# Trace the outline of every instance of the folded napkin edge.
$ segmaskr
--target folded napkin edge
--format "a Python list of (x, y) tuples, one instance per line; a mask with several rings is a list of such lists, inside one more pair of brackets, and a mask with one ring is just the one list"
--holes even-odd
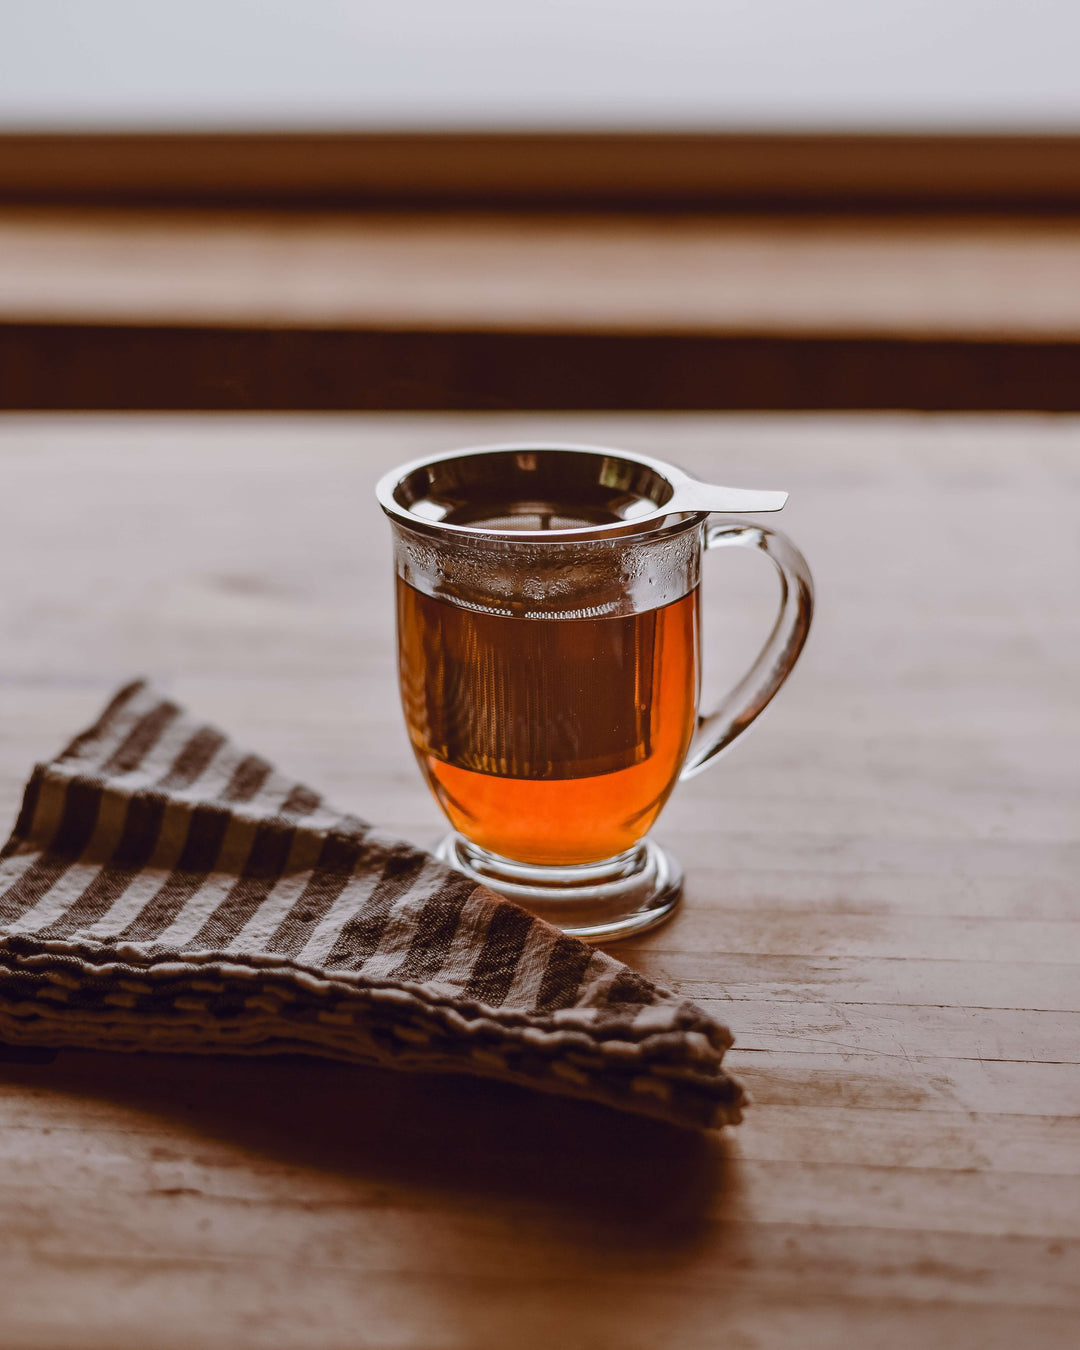
[[(672, 1114), (664, 1085), (652, 1072), (615, 1077), (614, 1085), (622, 1089), (624, 1076), (629, 1082), (629, 1090), (608, 1090), (603, 1076), (567, 1072), (572, 1066), (554, 1065), (552, 1082), (531, 1073), (516, 1073), (501, 1062), (488, 1062), (476, 1055), (458, 1065), (441, 1055), (424, 1056), (407, 1044), (393, 1061), (382, 1055), (357, 1053), (354, 1034), (342, 1034), (338, 1042), (272, 1036), (256, 1039), (257, 1023), (242, 1023), (245, 1036), (230, 1042), (208, 1040), (203, 1023), (190, 1023), (191, 1035), (168, 1036), (175, 1024), (151, 1025), (150, 1031), (164, 1033), (147, 1041), (145, 1019), (132, 1020), (132, 1040), (57, 1020), (48, 1025), (36, 1020), (33, 1031), (23, 1036), (17, 1024), (0, 1009), (0, 1040), (7, 1043), (61, 1049), (91, 1049), (130, 1054), (151, 1053), (273, 1056), (299, 1054), (338, 1062), (459, 1077), (480, 1077), (554, 1095), (594, 1102), (618, 1111), (631, 1111), (687, 1130), (716, 1129), (739, 1124), (751, 1100), (739, 1082), (728, 1076), (705, 1082), (683, 1081), (679, 1114)], [(279, 1024), (267, 1018), (268, 1031)]]
[[(298, 977), (309, 986), (376, 1003), (410, 1005), (420, 1011), (453, 1021), (466, 1034), (482, 1028), (512, 1039), (543, 1037), (553, 1051), (575, 1035), (615, 1053), (619, 1047), (642, 1058), (671, 1057), (673, 1050), (687, 1057), (694, 1044), (688, 1036), (703, 1035), (712, 1055), (692, 1055), (694, 1059), (709, 1057), (718, 1067), (733, 1041), (727, 1029), (697, 1013), (694, 1005), (683, 1001), (671, 1003), (668, 1023), (656, 1026), (656, 1015), (665, 1005), (648, 1005), (650, 1026), (636, 1027), (634, 1015), (598, 1023), (596, 1008), (561, 1008), (547, 1015), (491, 1006), (450, 993), (440, 994), (427, 985), (394, 979), (376, 980), (351, 971), (330, 971), (285, 959), (239, 960), (236, 954), (198, 952), (179, 960), (175, 953), (142, 959), (138, 965), (121, 958), (95, 963), (92, 978), (147, 976), (151, 981), (184, 980), (194, 967), (206, 975), (226, 976), (234, 971), (256, 988), (260, 979), (274, 977), (295, 984)], [(17, 935), (0, 935), (0, 970), (40, 970), (55, 977), (67, 967), (72, 972), (67, 981), (70, 987), (84, 986), (89, 972), (84, 963), (88, 956), (114, 955), (116, 948), (60, 939), (45, 940)], [(3, 959), (10, 953), (13, 964)]]

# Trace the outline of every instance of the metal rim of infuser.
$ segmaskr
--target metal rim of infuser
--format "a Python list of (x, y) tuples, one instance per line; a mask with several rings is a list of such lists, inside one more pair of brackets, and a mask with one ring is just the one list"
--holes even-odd
[(708, 485), (662, 460), (598, 446), (541, 442), (480, 446), (417, 460), (390, 471), (377, 483), (376, 495), (387, 516), (422, 533), (529, 542), (589, 541), (695, 525), (712, 512), (735, 514), (780, 510), (788, 494)]

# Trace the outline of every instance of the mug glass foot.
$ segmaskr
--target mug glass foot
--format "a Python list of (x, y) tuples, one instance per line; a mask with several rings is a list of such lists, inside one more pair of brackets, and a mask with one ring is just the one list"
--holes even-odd
[(623, 853), (600, 862), (571, 866), (541, 866), (516, 862), (476, 846), (454, 831), (445, 837), (436, 851), (440, 860), (569, 934), (590, 943), (608, 942), (646, 931), (669, 918), (682, 897), (682, 874), (678, 863), (649, 837)]

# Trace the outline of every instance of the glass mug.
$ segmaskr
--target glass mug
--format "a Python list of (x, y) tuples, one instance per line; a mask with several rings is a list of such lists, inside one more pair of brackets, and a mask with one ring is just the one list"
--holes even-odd
[[(787, 495), (709, 486), (656, 459), (601, 447), (518, 444), (464, 450), (398, 467), (379, 481), (376, 494), (393, 527), (401, 698), (410, 741), (428, 784), (453, 828), (437, 852), (450, 865), (574, 935), (595, 942), (642, 932), (669, 916), (681, 898), (682, 876), (676, 863), (648, 834), (676, 783), (710, 764), (763, 710), (790, 672), (805, 643), (812, 611), (812, 582), (805, 559), (784, 535), (742, 521), (709, 521), (710, 513), (779, 510)], [(699, 715), (700, 629), (699, 575), (702, 551), (726, 545), (763, 551), (780, 573), (781, 603), (775, 626), (751, 669), (715, 712)]]

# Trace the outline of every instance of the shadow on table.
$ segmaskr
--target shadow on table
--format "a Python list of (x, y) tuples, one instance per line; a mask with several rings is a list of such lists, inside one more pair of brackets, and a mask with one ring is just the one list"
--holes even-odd
[(661, 1122), (474, 1078), (407, 1074), (291, 1056), (266, 1059), (71, 1051), (62, 1051), (52, 1063), (0, 1062), (0, 1082), (112, 1103), (121, 1110), (107, 1122), (115, 1128), (134, 1127), (130, 1112), (151, 1114), (161, 1122), (161, 1140), (176, 1161), (197, 1158), (199, 1137), (223, 1141), (289, 1169), (307, 1168), (362, 1182), (367, 1205), (372, 1183), (406, 1188), (386, 1198), (392, 1203), (409, 1203), (409, 1192), (433, 1192), (458, 1201), (465, 1196), (496, 1209), (507, 1202), (558, 1222), (565, 1235), (585, 1242), (674, 1253), (694, 1244), (720, 1194), (733, 1186), (732, 1165), (722, 1136), (681, 1130)]

